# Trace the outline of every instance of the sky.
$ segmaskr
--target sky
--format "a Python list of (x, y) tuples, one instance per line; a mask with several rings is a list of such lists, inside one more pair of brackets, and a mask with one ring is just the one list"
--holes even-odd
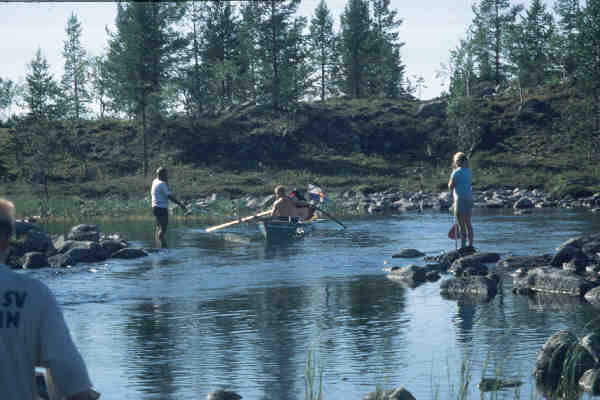
[[(82, 44), (90, 55), (101, 54), (107, 43), (106, 26), (113, 31), (116, 12), (116, 4), (112, 2), (9, 2), (0, 1), (0, 77), (18, 82), (24, 80), (28, 66), (39, 47), (46, 58), (56, 79), (59, 80), (63, 73), (64, 60), (62, 56), (63, 43), (66, 37), (65, 30), (68, 18), (74, 11), (82, 25)], [(421, 93), (415, 94), (422, 99), (430, 99), (438, 96), (443, 89), (442, 82), (434, 76), (440, 68), (440, 64), (448, 61), (450, 50), (456, 47), (472, 21), (471, 0), (391, 0), (391, 8), (396, 9), (403, 22), (399, 30), (401, 40), (405, 43), (402, 54), (408, 77), (418, 76), (424, 78), (426, 87), (421, 89)], [(325, 0), (333, 15), (335, 23), (339, 26), (339, 17), (345, 6), (347, 0)], [(320, 0), (301, 0), (299, 13), (310, 18)]]

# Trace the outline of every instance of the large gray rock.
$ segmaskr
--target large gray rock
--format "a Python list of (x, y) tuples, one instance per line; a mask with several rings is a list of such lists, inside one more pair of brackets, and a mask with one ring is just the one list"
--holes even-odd
[(53, 267), (63, 267), (80, 263), (86, 263), (102, 261), (108, 258), (108, 255), (105, 249), (95, 242), (77, 242), (87, 244), (86, 246), (78, 247), (74, 247), (62, 254), (57, 254), (56, 256), (48, 258), (50, 263)]
[(488, 269), (480, 260), (476, 255), (471, 255), (459, 258), (453, 262), (448, 271), (452, 274), (459, 277), (472, 276), (478, 275), (479, 276), (483, 275), (487, 275)]
[(592, 333), (587, 335), (580, 340), (580, 345), (589, 353), (593, 360), (594, 365), (600, 365), (600, 335), (596, 333)]
[(600, 286), (592, 289), (585, 293), (584, 297), (586, 301), (596, 306), (600, 306)]
[(522, 197), (514, 203), (513, 208), (516, 209), (529, 209), (534, 207), (534, 204), (532, 200), (526, 197)]
[(403, 249), (398, 253), (392, 254), (392, 258), (415, 258), (424, 256), (426, 254), (414, 249)]
[(537, 353), (536, 358), (536, 363), (533, 374), (538, 384), (551, 389), (557, 385), (561, 376), (564, 362), (566, 357), (570, 351), (577, 343), (577, 337), (568, 331), (559, 331), (554, 334), (548, 339)]
[(488, 276), (473, 276), (457, 278), (451, 278), (442, 282), (440, 286), (440, 293), (448, 295), (472, 295), (488, 297), (492, 297), (497, 293), (500, 280), (499, 276), (495, 274)]
[(572, 245), (564, 246), (559, 248), (558, 252), (552, 257), (550, 264), (556, 267), (562, 267), (563, 263), (566, 263), (576, 258), (582, 259), (586, 259), (587, 257), (583, 251), (579, 248)]
[(100, 246), (105, 249), (105, 250), (108, 255), (108, 257), (112, 257), (112, 255), (123, 249), (127, 247), (127, 243), (123, 241), (119, 240), (103, 240), (99, 242)]
[(558, 269), (551, 267), (537, 267), (522, 274), (513, 276), (513, 287), (516, 292), (523, 293), (530, 291), (552, 293), (573, 296), (584, 296), (587, 292), (593, 288), (592, 284), (582, 277), (571, 272)]
[(20, 220), (16, 220), (14, 225), (16, 238), (17, 237), (18, 238), (24, 235), (31, 230), (39, 231), (43, 231), (42, 230), (40, 226), (34, 223), (28, 221)]
[(42, 268), (50, 266), (49, 265), (48, 259), (45, 253), (39, 252), (29, 252), (25, 254), (22, 269), (37, 269)]
[(586, 370), (582, 376), (579, 381), (579, 387), (584, 391), (592, 395), (592, 396), (596, 396), (600, 395), (600, 369), (596, 368)]
[(207, 395), (207, 400), (238, 400), (242, 399), (242, 396), (241, 396), (235, 392), (229, 390), (223, 389), (218, 389), (218, 390), (211, 392)]
[(387, 277), (390, 279), (403, 282), (411, 287), (415, 287), (422, 283), (426, 281), (426, 272), (424, 268), (419, 266), (413, 265), (412, 264), (404, 267), (392, 267)]
[(363, 397), (363, 400), (415, 400), (414, 396), (407, 390), (401, 387), (396, 389), (390, 390), (380, 390), (373, 392), (369, 393)]
[(446, 252), (441, 254), (437, 256), (433, 256), (425, 257), (425, 261), (430, 262), (434, 262), (438, 263), (442, 266), (442, 270), (447, 270), (451, 266), (454, 261), (458, 259), (475, 253), (475, 249), (472, 247), (466, 247), (458, 250)]
[(32, 229), (27, 232), (25, 238), (23, 245), (23, 252), (35, 252), (50, 253), (54, 253), (55, 250), (51, 239), (46, 233)]
[(143, 257), (149, 255), (143, 249), (133, 248), (124, 248), (111, 255), (111, 258), (124, 259), (133, 259)]
[(498, 261), (497, 266), (505, 269), (513, 271), (518, 269), (527, 270), (542, 266), (549, 264), (552, 258), (552, 254), (544, 254), (546, 255), (532, 256), (510, 256)]
[(71, 240), (80, 241), (98, 241), (100, 237), (97, 225), (85, 224), (81, 224), (71, 228), (71, 230), (67, 236), (67, 239)]

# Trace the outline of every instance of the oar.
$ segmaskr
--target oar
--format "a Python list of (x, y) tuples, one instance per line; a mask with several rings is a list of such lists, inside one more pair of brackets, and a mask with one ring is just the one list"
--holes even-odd
[(313, 205), (313, 207), (317, 210), (321, 212), (325, 215), (330, 218), (334, 221), (340, 225), (344, 228), (346, 228), (346, 226), (330, 214), (316, 206)]
[(210, 232), (227, 227), (237, 224), (241, 222), (245, 222), (253, 219), (257, 217), (263, 216), (268, 214), (272, 212), (269, 210), (257, 214), (252, 216), (244, 217), (244, 218), (233, 221), (219, 225), (210, 227), (205, 229), (206, 232)]

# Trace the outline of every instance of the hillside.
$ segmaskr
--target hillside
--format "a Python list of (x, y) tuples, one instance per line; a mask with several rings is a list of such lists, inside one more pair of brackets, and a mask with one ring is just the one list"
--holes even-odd
[[(396, 100), (371, 99), (367, 100), (333, 100), (322, 103), (303, 103), (292, 113), (278, 116), (261, 106), (238, 107), (217, 115), (205, 115), (194, 122), (183, 116), (173, 116), (161, 121), (150, 137), (150, 170), (161, 164), (173, 169), (173, 180), (181, 196), (193, 198), (220, 191), (238, 195), (248, 192), (267, 193), (278, 181), (291, 186), (315, 182), (332, 190), (351, 188), (367, 191), (382, 190), (393, 187), (408, 190), (439, 190), (445, 186), (450, 158), (456, 149), (445, 116), (443, 99), (424, 103), (411, 99)], [(573, 112), (584, 105), (584, 101), (567, 88), (555, 86), (531, 95), (521, 104), (517, 96), (493, 95), (481, 100), (479, 112), (484, 122), (481, 142), (475, 149), (472, 160), (476, 188), (503, 187), (540, 187), (558, 194), (582, 195), (600, 188), (600, 173), (597, 168), (598, 156), (592, 149), (596, 138), (573, 128)], [(142, 143), (133, 123), (127, 120), (82, 121), (77, 129), (69, 129), (63, 124), (55, 127), (68, 138), (69, 145), (53, 149), (60, 154), (50, 173), (50, 180), (54, 192), (68, 192), (86, 199), (112, 194), (126, 198), (145, 195), (149, 179), (142, 176)], [(32, 180), (23, 180), (23, 163), (36, 161), (28, 154), (20, 154), (13, 137), (23, 134), (7, 123), (0, 127), (0, 178), (12, 192), (33, 190)]]

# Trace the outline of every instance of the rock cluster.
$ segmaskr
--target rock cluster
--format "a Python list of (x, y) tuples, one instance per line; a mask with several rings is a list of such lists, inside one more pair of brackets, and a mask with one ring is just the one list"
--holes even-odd
[[(422, 211), (426, 209), (447, 210), (452, 204), (452, 194), (448, 191), (436, 193), (420, 191), (414, 192), (388, 190), (380, 192), (374, 192), (354, 190), (348, 190), (338, 194), (330, 194), (337, 208), (344, 212), (354, 214), (374, 214), (416, 211)], [(583, 207), (592, 210), (600, 210), (600, 193), (596, 193), (586, 197), (574, 198), (569, 195), (559, 200), (539, 189), (530, 190), (519, 188), (512, 189), (494, 189), (479, 191), (473, 191), (474, 207), (479, 208), (506, 208), (513, 209), (516, 215), (527, 214), (531, 209), (552, 207), (569, 208)], [(263, 209), (270, 206), (274, 200), (273, 195), (263, 197), (250, 195), (235, 199), (231, 199), (226, 194), (214, 193), (209, 196), (198, 200), (190, 205), (185, 213), (205, 212), (219, 201), (230, 200), (235, 203), (235, 207), (242, 207), (249, 210)]]
[(62, 267), (71, 266), (80, 263), (89, 263), (103, 261), (110, 258), (136, 258), (146, 256), (149, 252), (143, 249), (130, 248), (128, 243), (116, 235), (109, 236), (101, 234), (96, 225), (83, 224), (72, 227), (67, 235), (60, 235), (54, 240), (38, 226), (29, 222), (17, 221), (15, 226), (18, 240), (12, 243), (9, 250), (7, 264), (13, 268), (33, 269), (47, 267)]
[(551, 392), (561, 391), (564, 395), (568, 393), (575, 394), (579, 388), (595, 396), (600, 395), (600, 335), (593, 333), (579, 339), (569, 331), (559, 331), (548, 338), (537, 354), (535, 367), (533, 373), (537, 383), (544, 391)]

